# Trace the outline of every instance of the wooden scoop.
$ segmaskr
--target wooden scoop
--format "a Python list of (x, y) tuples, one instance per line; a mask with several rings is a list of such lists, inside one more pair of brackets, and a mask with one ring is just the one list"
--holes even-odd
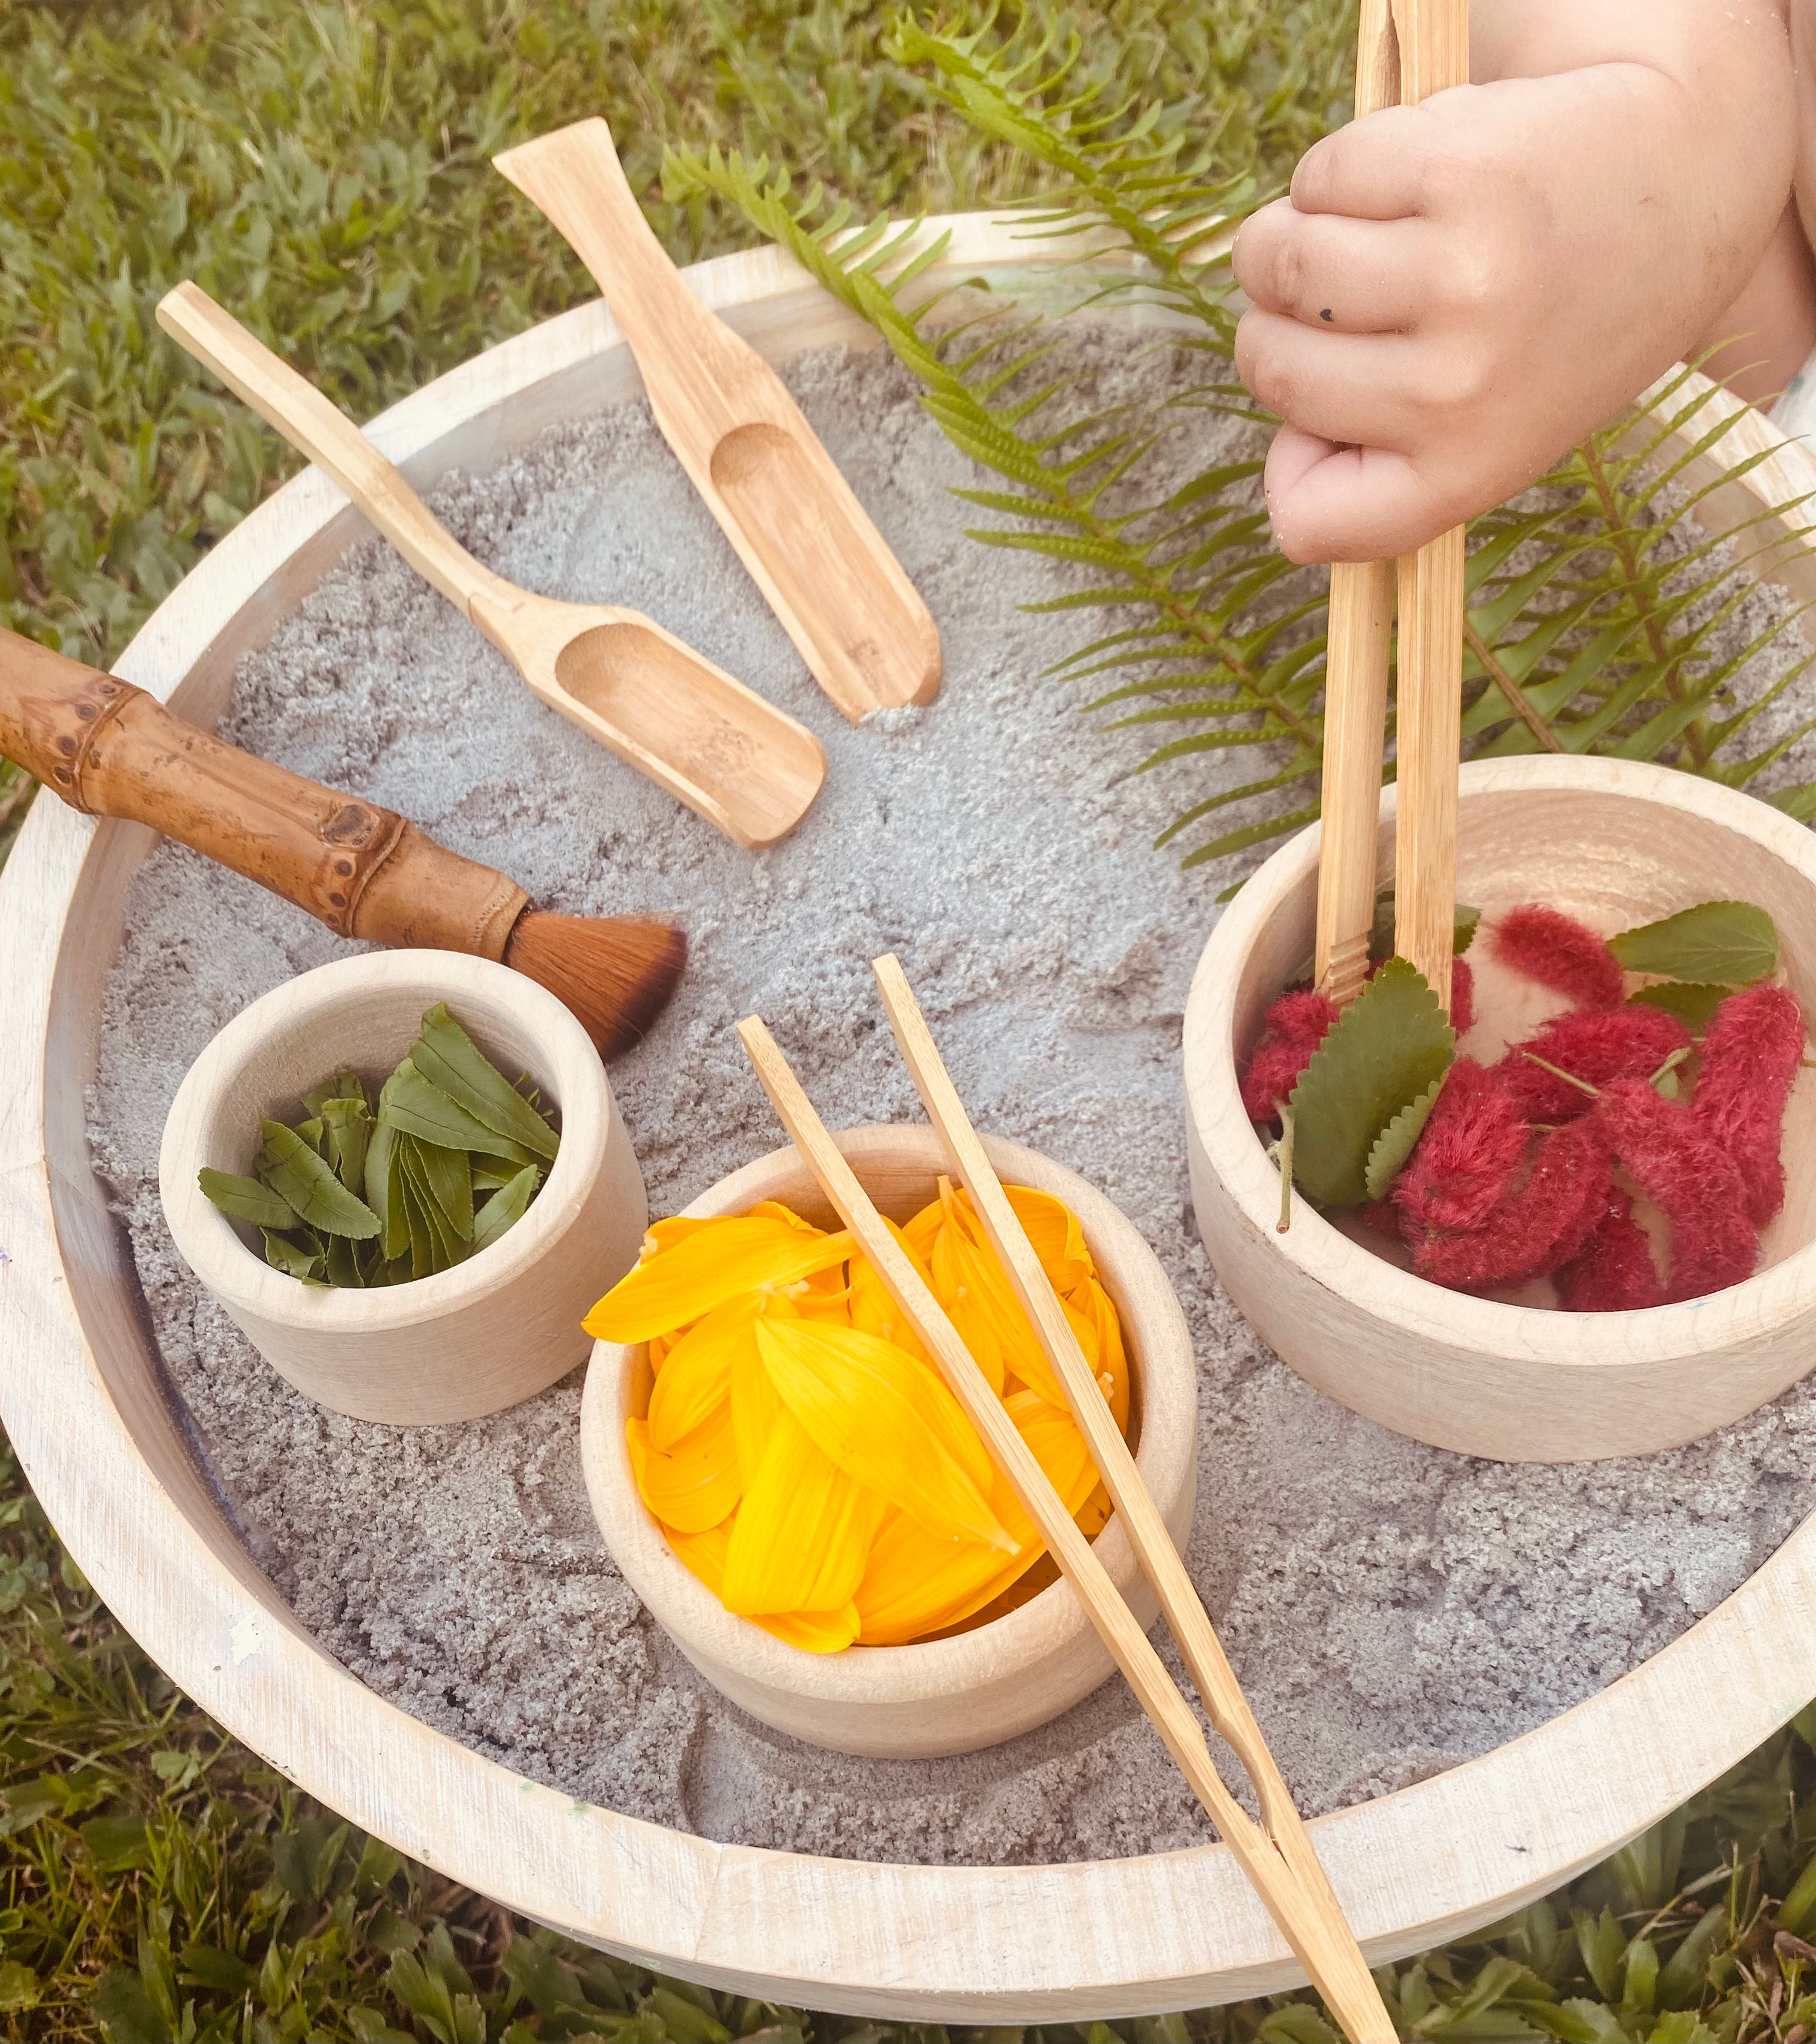
[(624, 176), (606, 121), (596, 117), (568, 126), (494, 157), (494, 167), (536, 205), (574, 248), (606, 297), (639, 365), (658, 425), (820, 686), (854, 722), (878, 709), (931, 701), (942, 679), (939, 632), (924, 604), (773, 368), (693, 295), (649, 228)]
[(399, 471), (313, 386), (275, 356), (193, 282), (182, 282), (157, 307), (159, 325), (334, 479), (390, 543), (514, 663), (535, 694), (745, 847), (758, 850), (787, 836), (815, 800), (827, 770), (824, 751), (812, 733), (643, 615), (625, 608), (563, 602), (520, 590), (475, 560), (434, 519)]

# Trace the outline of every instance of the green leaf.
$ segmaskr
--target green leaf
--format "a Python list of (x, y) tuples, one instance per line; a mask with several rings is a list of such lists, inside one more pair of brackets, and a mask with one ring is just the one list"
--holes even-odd
[(1297, 1083), (1290, 1101), (1296, 1118), (1295, 1179), (1307, 1196), (1323, 1205), (1360, 1204), (1368, 1196), (1368, 1166), (1372, 1151), (1389, 1123), (1442, 1078), (1455, 1057), (1455, 1033), (1439, 1006), (1436, 993), (1410, 963), (1396, 958), (1384, 966), (1330, 1029)]
[(475, 1251), (488, 1247), (521, 1218), (536, 1195), (542, 1178), (536, 1166), (527, 1166), (501, 1189), (493, 1193), (476, 1212), (473, 1232), (473, 1246)]
[(467, 1246), (457, 1237), (438, 1208), (423, 1162), (424, 1147), (414, 1137), (405, 1135), (400, 1139), (399, 1153), (405, 1192), (413, 1217), (413, 1251), (416, 1218), (420, 1216), (424, 1228), (430, 1274), (449, 1268), (467, 1253)]
[(380, 1220), (382, 1253), (389, 1261), (406, 1255), (410, 1246), (409, 1228), (400, 1191), (401, 1165), (397, 1149), (400, 1133), (391, 1124), (381, 1119), (374, 1124), (369, 1139), (363, 1174), (366, 1200)]
[(0, 1963), (0, 2012), (21, 2012), (37, 2006), (43, 1996), (37, 1974), (32, 1967), (17, 1961), (9, 1960)]
[(373, 1126), (370, 1108), (363, 1098), (337, 1097), (324, 1102), (321, 1111), (326, 1158), (344, 1187), (357, 1194), (363, 1187), (365, 1158)]
[(1663, 1009), (1677, 1016), (1693, 1034), (1700, 1035), (1707, 1028), (1718, 1005), (1733, 990), (1730, 986), (1695, 982), (1662, 981), (1643, 987), (1629, 997), (1629, 1005), (1645, 1005)]
[(270, 1229), (262, 1230), (267, 1263), (303, 1281), (324, 1281), (325, 1259), (323, 1252), (313, 1237), (299, 1241), (294, 1235)]
[(367, 1097), (363, 1083), (355, 1074), (345, 1072), (312, 1089), (303, 1097), (306, 1113), (312, 1117), (323, 1118), (323, 1109), (329, 1101), (344, 1101), (365, 1103)]
[(1625, 969), (1693, 982), (1717, 982), (1730, 986), (1749, 985), (1772, 973), (1777, 964), (1778, 942), (1776, 928), (1768, 912), (1749, 902), (1726, 901), (1707, 902), (1611, 938), (1608, 948)]
[(471, 1241), (474, 1230), (473, 1189), (468, 1152), (420, 1143), (414, 1139), (406, 1139), (412, 1143), (411, 1161), (417, 1170), (421, 1186), (434, 1205), (437, 1216), (454, 1237), (463, 1243)]
[(491, 1130), (427, 1078), (406, 1058), (386, 1082), (381, 1097), (379, 1121), (435, 1146), (502, 1156), (521, 1166), (537, 1161), (536, 1153)]
[(378, 1234), (378, 1219), (367, 1204), (341, 1183), (331, 1167), (293, 1129), (268, 1118), (262, 1122), (264, 1149), (261, 1163), (266, 1181), (284, 1198), (300, 1220), (325, 1233), (343, 1235), (362, 1240)]
[(1445, 1079), (1441, 1074), (1415, 1099), (1394, 1116), (1377, 1137), (1369, 1153), (1365, 1173), (1366, 1193), (1371, 1201), (1385, 1197), (1393, 1181), (1407, 1161), (1439, 1097)]
[(198, 1183), (206, 1197), (231, 1218), (263, 1228), (282, 1230), (294, 1227), (297, 1216), (287, 1201), (259, 1180), (204, 1167), (198, 1173)]
[(449, 1013), (445, 1004), (437, 1004), (424, 1016), (420, 1041), (410, 1052), (410, 1062), (423, 1075), (489, 1130), (550, 1160), (556, 1155), (559, 1140), (543, 1116), (516, 1091), (471, 1040)]

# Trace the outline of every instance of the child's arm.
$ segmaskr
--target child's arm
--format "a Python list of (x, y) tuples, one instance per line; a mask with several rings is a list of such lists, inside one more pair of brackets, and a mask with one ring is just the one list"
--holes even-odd
[(1278, 544), (1296, 559), (1367, 559), (1394, 556), (1516, 493), (1699, 342), (1722, 337), (1718, 322), (1757, 271), (1791, 193), (1797, 137), (1784, 0), (1474, 0), (1471, 85), (1357, 121), (1317, 144), (1299, 163), (1290, 194), (1246, 222), (1235, 245), (1235, 276), (1253, 302), (1237, 334), (1237, 367), (1249, 389), (1287, 421), (1269, 456), (1266, 493)]

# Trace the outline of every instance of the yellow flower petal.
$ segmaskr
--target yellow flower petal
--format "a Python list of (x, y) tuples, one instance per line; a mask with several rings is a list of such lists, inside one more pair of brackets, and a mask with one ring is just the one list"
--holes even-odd
[(627, 1441), (638, 1486), (647, 1507), (662, 1526), (684, 1533), (701, 1532), (725, 1520), (737, 1506), (742, 1488), (728, 1409), (724, 1408), (678, 1443), (673, 1452), (663, 1453), (652, 1445), (647, 1422), (633, 1418), (626, 1420)]
[[(932, 1367), (932, 1361), (908, 1318), (899, 1308), (873, 1265), (862, 1255), (854, 1255), (850, 1263), (850, 1306), (852, 1326), (896, 1345), (910, 1355)], [(931, 1274), (901, 1229), (894, 1229), (898, 1241), (917, 1266), (929, 1289), (933, 1289)]]
[(774, 1424), (785, 1409), (756, 1346), (754, 1322), (749, 1345), (740, 1347), (735, 1355), (731, 1374), (730, 1405), (736, 1457), (745, 1489), (753, 1484), (766, 1456)]
[(778, 1414), (754, 1480), (746, 1489), (728, 1546), (721, 1599), (728, 1609), (744, 1616), (836, 1612), (851, 1601), (862, 1577), (884, 1504), (877, 1493), (860, 1485), (821, 1452), (790, 1412)]
[(593, 1338), (621, 1343), (640, 1342), (691, 1323), (743, 1291), (787, 1286), (845, 1261), (853, 1249), (848, 1234), (813, 1235), (772, 1216), (723, 1218), (708, 1228), (694, 1231), (632, 1269), (593, 1309), (583, 1325)]
[(1004, 1189), (1050, 1281), (1061, 1295), (1069, 1294), (1096, 1275), (1096, 1268), (1086, 1244), (1081, 1224), (1073, 1211), (1057, 1197), (1027, 1187), (1006, 1185)]
[(757, 1324), (757, 1347), (776, 1389), (817, 1447), (838, 1466), (909, 1514), (935, 1536), (980, 1541), (1009, 1552), (1014, 1545), (989, 1508), (985, 1493), (990, 1466), (987, 1453), (950, 1392), (933, 1371), (886, 1342), (855, 1329), (842, 1330), (807, 1321), (763, 1319)]
[(751, 1621), (783, 1641), (810, 1652), (826, 1654), (840, 1652), (856, 1641), (861, 1626), (855, 1602), (849, 1602), (837, 1612), (810, 1612), (754, 1616)]
[(647, 1416), (651, 1442), (655, 1450), (671, 1450), (678, 1441), (703, 1424), (730, 1395), (732, 1364), (739, 1349), (751, 1344), (753, 1324), (762, 1301), (761, 1293), (741, 1294), (706, 1315), (672, 1343), (656, 1377)]
[(719, 1524), (699, 1533), (682, 1534), (672, 1528), (664, 1527), (665, 1536), (675, 1554), (717, 1600), (720, 1596), (731, 1532), (735, 1523), (735, 1514)]

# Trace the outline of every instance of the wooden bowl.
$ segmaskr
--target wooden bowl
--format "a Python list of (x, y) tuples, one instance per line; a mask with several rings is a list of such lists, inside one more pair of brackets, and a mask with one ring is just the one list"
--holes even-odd
[[(1058, 1581), (990, 1623), (937, 1641), (816, 1655), (792, 1646), (731, 1612), (678, 1560), (635, 1489), (625, 1437), (625, 1419), (647, 1413), (651, 1381), (646, 1346), (597, 1343), (589, 1369), (581, 1423), (588, 1490), (606, 1543), (624, 1577), (692, 1663), (734, 1703), (775, 1728), (834, 1750), (896, 1759), (966, 1752), (999, 1742), (1051, 1720), (1112, 1674), (1111, 1658), (1069, 1589)], [(1132, 1375), (1130, 1436), (1141, 1473), (1181, 1548), (1190, 1534), (1196, 1492), (1198, 1385), (1190, 1335), (1170, 1282), (1143, 1237), (1110, 1201), (1074, 1173), (1015, 1143), (986, 1136), (985, 1147), (1001, 1178), (1056, 1195), (1077, 1213), (1102, 1280), (1120, 1315)], [(936, 1134), (926, 1125), (894, 1125), (847, 1130), (836, 1141), (883, 1213), (903, 1223), (936, 1197), (935, 1178), (948, 1168)], [(792, 1146), (775, 1151), (719, 1182), (685, 1210), (689, 1215), (739, 1214), (762, 1199), (778, 1199), (820, 1226), (839, 1225)], [(1158, 1609), (1117, 1515), (1113, 1515), (1095, 1543), (1101, 1561), (1145, 1627)]]
[[(1802, 1377), (1816, 1362), (1816, 1093), (1801, 1074), (1786, 1112), (1786, 1205), (1763, 1237), (1760, 1270), (1744, 1283), (1704, 1299), (1641, 1312), (1582, 1315), (1467, 1296), (1420, 1280), (1297, 1201), (1288, 1233), (1277, 1233), (1280, 1183), (1238, 1095), (1237, 1061), (1258, 1035), (1265, 1008), (1312, 947), (1319, 834), (1313, 826), (1285, 845), (1246, 884), (1206, 944), (1188, 1001), (1184, 1048), (1193, 1197), (1207, 1250), (1229, 1295), (1285, 1362), (1329, 1396), (1380, 1424), (1446, 1449), (1504, 1461), (1573, 1462), (1643, 1454), (1675, 1447), (1745, 1416)], [(1773, 807), (1713, 782), (1653, 765), (1543, 755), (1464, 766), (1459, 815), (1458, 895), (1488, 914), (1541, 899), (1609, 934), (1711, 898), (1743, 898), (1767, 909), (1779, 927), (1781, 966), (1806, 1012), (1816, 1012), (1816, 836)], [(1381, 877), (1389, 878), (1393, 852), (1393, 790), (1388, 790), (1380, 830)]]
[[(1076, 1865), (887, 1865), (731, 1846), (585, 1805), (470, 1750), (367, 1689), (298, 1621), (237, 1537), (191, 1450), (138, 1304), (132, 1256), (88, 1154), (83, 1114), (129, 884), (154, 836), (39, 801), (0, 877), (0, 1415), (34, 1489), (99, 1595), (170, 1676), (216, 1719), (313, 1795), (409, 1854), (562, 1933), (738, 1993), (870, 2016), (997, 2025), (1161, 2012), (1283, 1989), (1304, 1976), (1224, 1846)], [(1695, 1627), (1622, 1681), (1514, 1742), (1397, 1793), (1319, 1819), (1311, 1832), (1346, 1911), (1376, 1963), (1457, 1937), (1542, 1895), (1661, 1818), (1741, 1758), (1816, 1692), (1816, 1522)], [(205, 728), (218, 720), (237, 664), (369, 529), (318, 471), (307, 470), (275, 493), (208, 553), (131, 643), (118, 671)], [(367, 431), (423, 490), (454, 469), (486, 471), (551, 425), (590, 416), (641, 390), (610, 311), (597, 298), (483, 352), (369, 424)], [(1682, 434), (1666, 448), (1707, 515), (1726, 528), (1752, 516), (1776, 576), (1802, 601), (1816, 597), (1816, 558), (1773, 507), (1816, 494), (1816, 461), (1762, 419), (1694, 377), (1679, 401), (1707, 396), (1708, 420), (1733, 418), (1726, 451), (1757, 465), (1727, 478)], [(874, 333), (776, 251), (761, 248), (695, 267), (689, 285), (774, 363), (814, 347), (875, 345)], [(1073, 259), (1089, 246), (978, 213), (925, 223), (952, 239), (927, 282), (1092, 286)], [(1165, 313), (1131, 305), (1113, 314), (1152, 340)]]
[[(357, 1419), (395, 1424), (437, 1424), (480, 1417), (532, 1397), (581, 1363), (589, 1346), (580, 1323), (594, 1300), (635, 1263), (648, 1215), (641, 1175), (597, 1051), (577, 1019), (548, 991), (501, 964), (450, 952), (409, 950), (354, 955), (302, 974), (251, 1003), (215, 1036), (186, 1075), (167, 1116), (159, 1156), (160, 1199), (183, 1258), (271, 1366), (305, 1397)], [(250, 1173), (263, 1116), (294, 1120), (305, 1091), (345, 1069), (358, 1073), (372, 1098), (417, 1038), (424, 1012), (440, 1000), (507, 1077), (526, 1072), (560, 1113), (560, 1148), (537, 1197), (516, 1224), (466, 1262), (420, 1281), (369, 1291), (305, 1285), (273, 1267), (197, 1185), (202, 1167)]]

